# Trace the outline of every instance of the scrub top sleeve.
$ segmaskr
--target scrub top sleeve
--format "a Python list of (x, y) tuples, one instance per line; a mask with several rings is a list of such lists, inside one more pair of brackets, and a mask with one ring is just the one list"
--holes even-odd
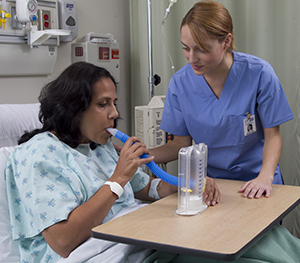
[(280, 82), (273, 69), (270, 64), (266, 64), (263, 71), (261, 73), (258, 92), (257, 97), (257, 108), (262, 125), (265, 128), (269, 128), (274, 127), (295, 118), (292, 112)]
[(183, 114), (181, 110), (180, 102), (176, 93), (177, 89), (176, 84), (174, 79), (173, 77), (170, 81), (166, 96), (161, 123), (160, 128), (165, 131), (171, 134), (181, 136), (187, 136), (190, 134), (189, 133), (186, 126)]

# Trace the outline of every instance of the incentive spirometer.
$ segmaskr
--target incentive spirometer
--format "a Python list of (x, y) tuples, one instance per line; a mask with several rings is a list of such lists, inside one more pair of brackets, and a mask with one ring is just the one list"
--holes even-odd
[(203, 191), (204, 193), (206, 183), (207, 167), (207, 156), (208, 152), (207, 147), (204, 143), (201, 143), (186, 147), (181, 148), (178, 154), (178, 208), (175, 212), (179, 215), (195, 215), (200, 213), (206, 210), (207, 206), (205, 203), (203, 196)]
[[(181, 148), (178, 155), (179, 161), (179, 173), (178, 178), (169, 174), (156, 165), (155, 161), (151, 161), (145, 165), (158, 177), (169, 184), (178, 186), (178, 209), (174, 211), (178, 215), (189, 216), (198, 214), (206, 210), (207, 206), (204, 201), (203, 194), (206, 185), (207, 163), (207, 146), (203, 143)], [(114, 128), (109, 128), (106, 130), (124, 143), (126, 142), (129, 136)], [(142, 154), (139, 158), (148, 158), (148, 154)]]

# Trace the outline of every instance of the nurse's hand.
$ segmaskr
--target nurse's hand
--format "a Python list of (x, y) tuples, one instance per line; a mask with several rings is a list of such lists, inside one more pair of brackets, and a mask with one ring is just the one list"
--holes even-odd
[(205, 203), (209, 206), (213, 206), (218, 203), (220, 202), (221, 194), (218, 187), (216, 183), (212, 178), (208, 177), (206, 177), (206, 185), (205, 190), (203, 195), (205, 200)]
[(243, 193), (243, 197), (246, 197), (251, 199), (254, 198), (260, 198), (264, 193), (265, 197), (269, 197), (271, 193), (272, 189), (272, 182), (271, 178), (263, 178), (259, 176), (258, 177), (252, 180), (245, 183), (239, 191), (241, 193)]

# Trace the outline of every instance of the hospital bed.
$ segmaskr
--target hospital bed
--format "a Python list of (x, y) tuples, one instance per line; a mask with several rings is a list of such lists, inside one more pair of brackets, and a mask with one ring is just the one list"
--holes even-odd
[[(20, 262), (19, 250), (18, 245), (18, 241), (13, 241), (11, 231), (11, 226), (9, 216), (5, 185), (5, 177), (4, 172), (7, 159), (16, 146), (19, 138), (27, 129), (28, 131), (42, 127), (38, 118), (39, 104), (34, 102), (33, 104), (4, 104), (0, 105), (0, 262)], [(140, 262), (152, 252), (152, 250), (136, 246), (117, 243), (98, 239), (90, 238), (70, 254), (68, 258), (59, 260), (60, 263), (92, 262), (113, 263), (121, 262), (123, 263), (130, 262)], [(137, 203), (136, 207), (126, 210), (126, 209), (116, 216), (117, 217), (137, 209), (145, 205)]]

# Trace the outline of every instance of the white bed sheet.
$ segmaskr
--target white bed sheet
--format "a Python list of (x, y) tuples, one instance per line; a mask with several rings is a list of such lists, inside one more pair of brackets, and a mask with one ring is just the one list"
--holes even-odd
[[(137, 263), (141, 262), (153, 252), (153, 250), (137, 246), (112, 242), (94, 238), (90, 238), (84, 243), (72, 252), (68, 258), (62, 259), (57, 262), (62, 263), (79, 263), (83, 262), (94, 263), (133, 263)], [(125, 209), (115, 216), (114, 219), (123, 215), (129, 213), (146, 205), (147, 204), (137, 204), (137, 206), (130, 208)]]

